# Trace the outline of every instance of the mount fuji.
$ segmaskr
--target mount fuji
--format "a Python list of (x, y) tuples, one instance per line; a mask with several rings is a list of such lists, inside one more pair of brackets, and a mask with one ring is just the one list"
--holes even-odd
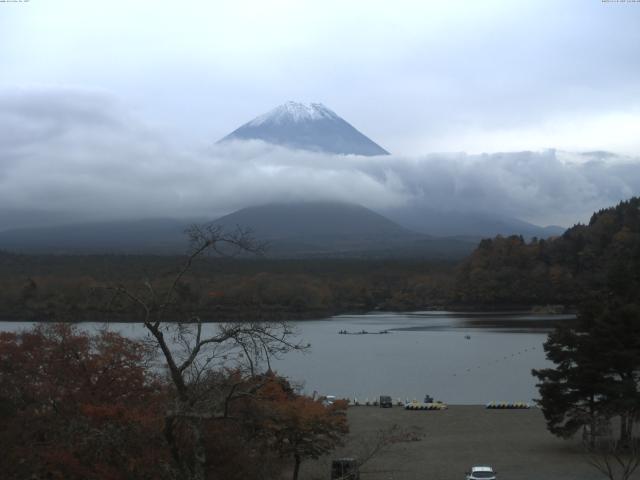
[(290, 148), (334, 154), (351, 154), (367, 156), (388, 155), (389, 153), (331, 110), (320, 103), (306, 104), (290, 101), (260, 116), (241, 126), (217, 142), (222, 143), (235, 140), (261, 140), (265, 142)]

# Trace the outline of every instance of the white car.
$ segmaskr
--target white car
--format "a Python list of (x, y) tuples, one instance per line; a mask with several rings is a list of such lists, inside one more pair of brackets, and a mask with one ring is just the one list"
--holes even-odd
[(327, 395), (322, 398), (322, 404), (325, 406), (330, 406), (334, 404), (336, 400), (336, 397), (332, 395)]
[(496, 473), (491, 467), (487, 466), (473, 466), (467, 474), (466, 479), (469, 480), (497, 480)]

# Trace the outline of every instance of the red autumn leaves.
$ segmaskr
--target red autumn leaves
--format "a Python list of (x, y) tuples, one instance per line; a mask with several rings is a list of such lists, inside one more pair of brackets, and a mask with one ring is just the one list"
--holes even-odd
[[(164, 434), (165, 417), (171, 396), (171, 384), (149, 366), (150, 352), (141, 344), (110, 332), (91, 335), (71, 326), (58, 324), (20, 333), (0, 333), (0, 468), (4, 478), (101, 479), (115, 480), (172, 478), (177, 470)], [(326, 407), (319, 402), (295, 393), (284, 379), (273, 374), (248, 378), (238, 378), (250, 394), (237, 399), (230, 405), (227, 418), (214, 418), (207, 423), (208, 478), (249, 478), (266, 474), (266, 464), (271, 475), (293, 467), (294, 474), (304, 458), (315, 458), (335, 448), (348, 428), (342, 404)], [(263, 462), (262, 472), (248, 466), (258, 458)], [(224, 373), (227, 384), (230, 377), (239, 373)]]

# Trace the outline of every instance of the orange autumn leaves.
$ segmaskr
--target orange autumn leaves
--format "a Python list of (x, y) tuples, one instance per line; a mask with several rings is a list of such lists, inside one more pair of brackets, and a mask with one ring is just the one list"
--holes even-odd
[(158, 379), (145, 368), (145, 351), (136, 343), (115, 334), (106, 332), (90, 336), (68, 325), (53, 325), (18, 334), (0, 333), (0, 446), (3, 452), (0, 461), (0, 470), (9, 478), (41, 477), (67, 479), (94, 478), (117, 479), (150, 477), (165, 456), (161, 444), (161, 406), (165, 394)]
[(294, 459), (293, 478), (297, 479), (300, 465), (304, 459), (315, 459), (331, 451), (341, 444), (344, 436), (348, 431), (346, 413), (347, 401), (338, 401), (326, 406), (322, 401), (305, 396), (295, 394), (288, 382), (274, 375), (268, 375), (256, 399), (244, 405), (260, 412), (256, 416), (259, 425), (258, 432), (280, 456)]
[[(164, 434), (165, 418), (172, 398), (171, 384), (149, 367), (150, 352), (141, 344), (110, 332), (90, 335), (72, 326), (56, 324), (20, 333), (0, 333), (0, 468), (4, 478), (101, 479), (115, 480), (171, 478), (177, 470)], [(296, 473), (302, 460), (323, 455), (337, 446), (348, 429), (345, 413), (346, 405), (340, 402), (329, 406), (295, 392), (286, 380), (272, 373), (249, 377), (234, 371), (222, 375), (221, 384), (242, 383), (247, 395), (238, 397), (229, 405), (228, 417), (209, 420), (207, 428), (207, 448), (209, 452), (208, 478), (265, 478), (266, 471), (274, 475), (293, 468)], [(262, 471), (255, 468), (258, 458), (262, 463)]]

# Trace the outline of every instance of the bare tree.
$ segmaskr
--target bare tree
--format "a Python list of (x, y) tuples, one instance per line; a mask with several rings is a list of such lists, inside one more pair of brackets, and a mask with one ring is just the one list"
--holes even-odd
[[(147, 278), (137, 290), (120, 284), (113, 287), (112, 304), (124, 301), (124, 308), (136, 312), (150, 336), (151, 341), (160, 352), (174, 391), (171, 405), (166, 414), (164, 432), (181, 479), (202, 480), (206, 479), (207, 450), (204, 437), (206, 421), (229, 417), (229, 403), (239, 397), (249, 395), (260, 386), (255, 382), (245, 382), (246, 377), (255, 375), (263, 365), (270, 369), (269, 359), (293, 350), (300, 350), (307, 347), (291, 340), (293, 332), (285, 322), (257, 322), (205, 324), (180, 293), (186, 289), (184, 279), (197, 260), (211, 251), (225, 256), (247, 253), (260, 254), (265, 246), (256, 243), (248, 230), (237, 229), (234, 233), (226, 233), (219, 226), (192, 226), (187, 232), (190, 242), (190, 251), (183, 265), (163, 284)], [(235, 375), (228, 375), (223, 372), (233, 371)]]
[[(332, 473), (333, 480), (352, 480), (360, 478), (359, 474), (364, 472), (363, 467), (382, 455), (388, 448), (396, 444), (410, 442), (421, 441), (424, 435), (417, 430), (402, 428), (395, 424), (387, 428), (382, 428), (377, 430), (370, 436), (359, 438), (344, 451), (343, 460), (349, 460), (354, 462), (356, 468), (347, 467), (345, 472), (341, 475), (336, 476)], [(376, 469), (375, 473), (385, 473)], [(366, 473), (371, 473), (374, 471), (370, 470)]]
[(610, 480), (628, 480), (640, 466), (640, 441), (637, 439), (623, 442), (610, 437), (599, 441), (585, 443), (588, 456), (588, 463)]
[(359, 467), (362, 467), (381, 454), (386, 449), (394, 444), (420, 441), (424, 437), (418, 431), (399, 427), (396, 423), (389, 428), (376, 430), (374, 437), (367, 442), (363, 442), (362, 447), (361, 454), (358, 461)]

